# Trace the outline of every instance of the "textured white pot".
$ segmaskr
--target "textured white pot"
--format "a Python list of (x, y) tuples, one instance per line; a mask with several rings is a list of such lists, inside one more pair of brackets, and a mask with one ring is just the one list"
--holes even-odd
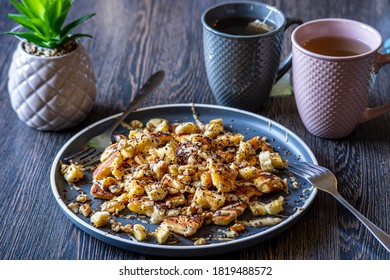
[(30, 55), (23, 50), (22, 43), (19, 44), (13, 55), (12, 61), (9, 70), (8, 90), (12, 106), (20, 119), (30, 126), (39, 130), (56, 131), (75, 126), (85, 118), (92, 108), (96, 93), (96, 83), (95, 76), (91, 62), (85, 49), (79, 41), (77, 48), (69, 54), (62, 56), (48, 58)]

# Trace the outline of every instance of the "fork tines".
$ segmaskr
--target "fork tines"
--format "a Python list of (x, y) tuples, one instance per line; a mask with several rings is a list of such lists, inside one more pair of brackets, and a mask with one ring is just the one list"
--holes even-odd
[(305, 162), (296, 162), (292, 163), (289, 163), (288, 167), (288, 171), (289, 170), (297, 175), (307, 178), (311, 177), (315, 177), (324, 174), (329, 170), (325, 168), (311, 163)]
[(84, 149), (68, 157), (64, 158), (65, 161), (79, 165), (88, 166), (93, 164), (98, 161), (99, 161), (101, 153), (102, 152), (94, 148), (86, 147)]

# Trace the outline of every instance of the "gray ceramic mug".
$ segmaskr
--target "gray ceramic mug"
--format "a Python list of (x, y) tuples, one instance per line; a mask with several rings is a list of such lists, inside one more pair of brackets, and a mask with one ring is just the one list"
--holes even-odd
[[(203, 46), (207, 77), (214, 96), (219, 104), (256, 112), (261, 109), (270, 94), (273, 84), (291, 68), (291, 53), (280, 63), (283, 42), (284, 32), (290, 25), (303, 23), (300, 19), (286, 18), (282, 12), (274, 7), (259, 2), (239, 2), (237, 3), (227, 3), (213, 7), (204, 12), (201, 18), (203, 29)], [(215, 22), (225, 18), (235, 16), (255, 18), (268, 24), (272, 26), (273, 30), (265, 33), (252, 35), (233, 35), (216, 30), (213, 26)]]

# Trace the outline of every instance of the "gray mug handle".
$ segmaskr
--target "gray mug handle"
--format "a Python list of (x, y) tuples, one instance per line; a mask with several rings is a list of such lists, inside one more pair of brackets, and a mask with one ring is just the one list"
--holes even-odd
[[(292, 53), (290, 52), (286, 57), (280, 64), (279, 67), (275, 81), (275, 83), (287, 72), (288, 72), (292, 65)], [(304, 22), (300, 19), (296, 18), (291, 18), (287, 17), (286, 19), (287, 21), (284, 30), (285, 30), (292, 25), (295, 24), (299, 25), (303, 23)]]

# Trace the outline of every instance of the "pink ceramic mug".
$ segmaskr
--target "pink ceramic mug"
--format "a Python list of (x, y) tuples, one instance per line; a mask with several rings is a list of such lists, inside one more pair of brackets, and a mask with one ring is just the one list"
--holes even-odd
[(326, 138), (340, 138), (349, 135), (358, 124), (370, 120), (390, 111), (390, 104), (372, 108), (367, 107), (370, 93), (377, 73), (383, 65), (390, 63), (390, 54), (382, 54), (378, 52), (382, 44), (382, 37), (375, 29), (363, 23), (352, 20), (329, 18), (310, 21), (296, 28), (292, 34), (293, 55), (292, 68), (292, 80), (295, 98), (300, 116), (307, 130), (314, 135)]

